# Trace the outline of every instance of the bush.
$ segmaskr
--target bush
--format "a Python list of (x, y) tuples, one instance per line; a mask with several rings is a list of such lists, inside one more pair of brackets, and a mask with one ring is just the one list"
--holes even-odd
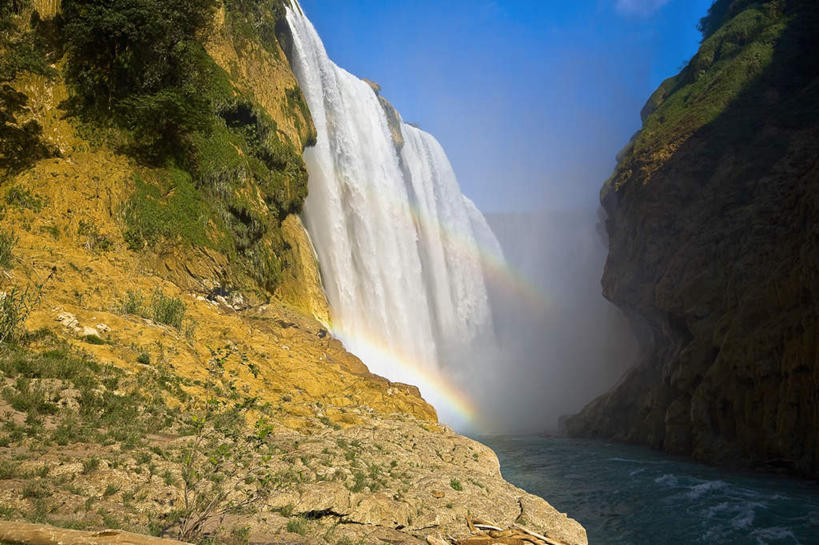
[(150, 364), (150, 355), (145, 352), (141, 352), (137, 357), (136, 361), (141, 364), (148, 365)]
[(458, 479), (454, 478), (452, 478), (450, 482), (450, 485), (452, 489), (458, 491), (462, 491), (463, 489), (462, 483)]
[(181, 330), (186, 308), (180, 299), (166, 296), (160, 290), (156, 290), (152, 297), (151, 307), (153, 321), (171, 326)]
[(124, 314), (133, 314), (142, 316), (144, 312), (144, 298), (139, 290), (129, 290), (126, 295), (126, 298), (122, 302), (120, 306), (120, 311)]
[(49, 496), (51, 492), (45, 484), (39, 481), (28, 481), (24, 486), (22, 490), (22, 497), (25, 498), (41, 499)]
[(83, 340), (87, 343), (97, 345), (102, 345), (106, 343), (103, 339), (96, 335), (90, 334), (92, 335), (84, 335)]
[(89, 474), (95, 471), (99, 468), (100, 464), (100, 459), (95, 456), (94, 456), (82, 461), (82, 474)]
[(13, 388), (7, 387), (3, 392), (3, 396), (16, 411), (25, 412), (34, 419), (38, 418), (42, 415), (57, 413), (57, 406), (48, 399), (47, 393), (41, 386), (37, 385), (32, 386), (31, 379), (23, 377), (18, 377)]

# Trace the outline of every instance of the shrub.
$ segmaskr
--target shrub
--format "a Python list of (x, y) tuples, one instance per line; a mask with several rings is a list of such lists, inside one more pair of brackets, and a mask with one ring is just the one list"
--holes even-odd
[(151, 305), (152, 317), (154, 321), (174, 327), (181, 330), (186, 308), (180, 299), (166, 296), (160, 290), (156, 290), (153, 295)]
[(18, 476), (19, 468), (20, 463), (13, 462), (9, 460), (0, 460), (0, 480), (10, 479)]
[(463, 489), (462, 483), (458, 479), (454, 478), (453, 477), (450, 481), (450, 485), (452, 489), (458, 491), (462, 491)]
[(87, 474), (91, 473), (95, 471), (99, 468), (100, 464), (100, 458), (93, 456), (81, 462), (83, 467), (82, 472), (83, 474)]
[(95, 345), (102, 345), (106, 343), (106, 341), (99, 337), (99, 336), (91, 334), (92, 335), (84, 335), (83, 340), (87, 343)]
[(150, 355), (146, 352), (141, 352), (137, 357), (136, 361), (141, 364), (148, 365), (150, 364)]
[(53, 414), (57, 412), (57, 406), (48, 400), (47, 392), (39, 385), (32, 386), (31, 379), (23, 377), (18, 377), (13, 388), (6, 388), (3, 392), (4, 397), (15, 410), (27, 413), (35, 418), (43, 414)]
[(40, 481), (28, 481), (24, 486), (22, 490), (22, 497), (25, 498), (41, 499), (50, 495), (50, 491), (46, 485)]
[(126, 297), (122, 302), (120, 306), (120, 312), (124, 314), (133, 314), (142, 316), (144, 312), (144, 298), (142, 294), (139, 290), (130, 290), (126, 293)]

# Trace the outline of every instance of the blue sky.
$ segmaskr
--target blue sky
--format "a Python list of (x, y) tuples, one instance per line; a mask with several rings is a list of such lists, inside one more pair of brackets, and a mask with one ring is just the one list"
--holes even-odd
[(662, 80), (675, 74), (697, 50), (700, 37), (695, 25), (711, 4), (711, 0), (412, 0), (300, 0), (304, 10), (315, 25), (331, 58), (350, 73), (379, 82), (383, 95), (395, 105), (405, 119), (436, 135), (446, 149), (464, 191), (486, 212), (596, 206), (599, 188), (614, 167), (614, 156), (640, 126), (639, 112), (645, 101)]

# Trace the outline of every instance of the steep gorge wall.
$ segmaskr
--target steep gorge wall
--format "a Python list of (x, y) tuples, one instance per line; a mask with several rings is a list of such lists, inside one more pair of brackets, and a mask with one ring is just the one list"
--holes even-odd
[(704, 38), (699, 51), (680, 74), (664, 82), (642, 110), (644, 125), (621, 154), (615, 171), (601, 192), (611, 244), (602, 281), (604, 295), (631, 316), (643, 348), (640, 360), (610, 391), (564, 422), (569, 435), (593, 436), (643, 444), (706, 461), (747, 464), (814, 476), (819, 474), (819, 161), (819, 11), (812, 1), (719, 1), (701, 22)]

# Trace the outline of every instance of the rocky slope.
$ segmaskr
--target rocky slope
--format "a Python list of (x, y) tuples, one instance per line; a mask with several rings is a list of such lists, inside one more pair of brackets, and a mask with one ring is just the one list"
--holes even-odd
[[(0, 518), (95, 530), (112, 527), (199, 542), (258, 543), (422, 543), (426, 538), (467, 536), (467, 514), (507, 527), (516, 521), (565, 545), (587, 543), (582, 527), (543, 501), (503, 481), (492, 450), (438, 425), (434, 409), (421, 398), (417, 388), (376, 377), (325, 330), (328, 314), (315, 258), (297, 212), (306, 192), (306, 177), (298, 151), (314, 137), (310, 117), (274, 32), (278, 2), (220, 2), (200, 42), (207, 57), (193, 57), (214, 87), (198, 89), (215, 109), (210, 128), (181, 134), (185, 152), (160, 159), (133, 137), (146, 127), (90, 108), (77, 110), (78, 84), (71, 76), (75, 61), (60, 42), (62, 9), (75, 10), (73, 17), (87, 16), (77, 0), (60, 2), (16, 3), (0, 11), (0, 114), (0, 392)], [(174, 94), (185, 90), (162, 88), (127, 98), (118, 107), (169, 107), (175, 116)], [(134, 10), (150, 2), (107, 3)]]
[(680, 74), (664, 82), (643, 108), (643, 128), (620, 154), (617, 168), (600, 193), (606, 211), (610, 248), (602, 281), (604, 295), (630, 315), (640, 338), (643, 356), (615, 387), (565, 422), (568, 432), (576, 436), (596, 436), (643, 444), (713, 462), (749, 464), (814, 476), (819, 474), (819, 172), (819, 14), (815, 2), (719, 0), (702, 21), (703, 41), (698, 52)]

